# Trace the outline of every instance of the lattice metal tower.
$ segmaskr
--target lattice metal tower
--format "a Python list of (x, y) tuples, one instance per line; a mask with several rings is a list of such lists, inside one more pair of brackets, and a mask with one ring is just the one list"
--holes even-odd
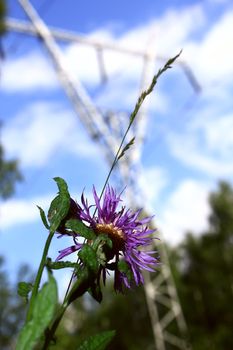
[[(141, 90), (149, 86), (149, 79), (153, 77), (154, 63), (155, 59), (160, 57), (156, 57), (153, 52), (128, 49), (112, 43), (106, 43), (104, 44), (77, 34), (57, 29), (49, 29), (32, 6), (28, 0), (18, 0), (31, 22), (25, 22), (12, 19), (8, 19), (6, 23), (9, 30), (37, 36), (44, 45), (52, 61), (63, 88), (71, 102), (78, 117), (86, 129), (90, 137), (101, 146), (109, 163), (111, 164), (122, 137), (122, 132), (126, 127), (129, 120), (113, 113), (107, 117), (99, 111), (79, 80), (72, 77), (68, 71), (64, 60), (62, 52), (54, 39), (69, 42), (77, 42), (81, 44), (89, 45), (96, 49), (98, 56), (100, 72), (104, 80), (106, 74), (102, 55), (104, 50), (109, 50), (116, 51), (127, 54), (140, 56), (143, 60), (144, 64), (141, 81)], [(154, 336), (155, 349), (159, 350), (178, 349), (190, 349), (185, 340), (187, 332), (186, 326), (170, 267), (166, 249), (163, 243), (163, 238), (161, 237), (160, 243), (156, 245), (162, 262), (160, 271), (156, 274), (145, 273), (145, 293)], [(140, 112), (135, 121), (134, 126), (128, 136), (130, 140), (134, 135), (137, 141), (133, 148), (119, 163), (118, 167), (120, 178), (123, 182), (128, 184), (127, 189), (128, 199), (136, 206), (140, 206), (139, 200), (135, 202), (135, 194), (139, 189), (138, 184), (134, 179), (138, 179), (134, 172), (140, 170), (140, 163), (141, 153), (145, 135), (147, 123), (147, 104), (144, 104)], [(193, 87), (196, 91), (200, 88), (188, 66), (181, 62), (179, 62)], [(175, 329), (179, 331), (180, 336), (174, 335)], [(130, 176), (133, 168), (134, 176)]]

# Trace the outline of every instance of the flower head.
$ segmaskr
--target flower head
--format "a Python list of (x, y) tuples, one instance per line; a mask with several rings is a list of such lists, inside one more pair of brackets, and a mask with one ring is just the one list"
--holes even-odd
[[(114, 271), (114, 285), (116, 290), (122, 291), (123, 287), (130, 288), (134, 283), (138, 285), (144, 282), (142, 272), (144, 270), (153, 272), (158, 263), (157, 259), (154, 257), (155, 251), (146, 251), (145, 248), (149, 247), (152, 243), (154, 230), (150, 229), (147, 225), (151, 220), (151, 216), (143, 219), (140, 218), (141, 210), (135, 212), (122, 206), (118, 209), (121, 201), (120, 197), (112, 187), (107, 186), (102, 199), (98, 196), (94, 186), (93, 189), (94, 205), (89, 205), (83, 194), (81, 200), (82, 206), (79, 206), (78, 214), (80, 219), (94, 231), (96, 236), (103, 234), (107, 235), (110, 239), (112, 243), (111, 248), (105, 246), (106, 265), (101, 267), (100, 271), (103, 275), (104, 281), (106, 276), (106, 272), (109, 268)], [(71, 253), (81, 248), (82, 244), (78, 243), (78, 235), (74, 235), (74, 239), (75, 245), (60, 251), (60, 255), (58, 256), (58, 260)], [(124, 268), (120, 268), (120, 256), (125, 263)]]

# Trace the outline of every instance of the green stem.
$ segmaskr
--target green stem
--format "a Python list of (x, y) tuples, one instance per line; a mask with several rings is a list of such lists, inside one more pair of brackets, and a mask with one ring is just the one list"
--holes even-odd
[(154, 88), (157, 83), (158, 78), (168, 69), (171, 68), (171, 64), (180, 56), (181, 52), (179, 54), (172, 58), (167, 61), (163, 68), (159, 70), (155, 76), (154, 76), (150, 85), (146, 90), (142, 92), (138, 99), (134, 109), (130, 116), (130, 120), (129, 124), (120, 144), (109, 172), (107, 177), (100, 195), (100, 199), (101, 199), (110, 177), (112, 172), (118, 161), (120, 152), (125, 140), (128, 133), (134, 121), (143, 102), (148, 95), (152, 92)]
[[(120, 152), (123, 145), (126, 137), (131, 126), (133, 122), (133, 120), (131, 119), (126, 131), (124, 135), (117, 151), (107, 177), (104, 184), (100, 195), (100, 199), (102, 198), (103, 194), (108, 182), (112, 172), (117, 163)], [(73, 272), (70, 280), (66, 291), (64, 300), (65, 300), (68, 294), (74, 275), (74, 270)], [(96, 212), (97, 208), (96, 208), (93, 214), (93, 218), (94, 217)]]
[[(129, 123), (129, 124), (120, 144), (115, 156), (113, 162), (106, 179), (101, 192), (99, 200), (100, 198), (100, 201), (103, 195), (103, 194), (113, 170), (115, 167), (119, 159), (119, 155), (126, 138), (127, 135), (134, 121), (143, 102), (148, 95), (152, 92), (154, 88), (157, 83), (158, 79), (167, 69), (171, 68), (171, 64), (173, 64), (175, 60), (179, 57), (182, 51), (180, 51), (180, 53), (166, 62), (163, 68), (159, 70), (155, 76), (154, 76), (150, 85), (146, 90), (142, 92), (138, 99), (134, 109), (130, 116)], [(64, 300), (67, 296), (74, 276), (74, 270), (73, 272), (67, 288)], [(95, 216), (97, 209), (98, 208), (96, 208), (93, 214), (93, 218)]]
[[(131, 120), (124, 135), (117, 151), (111, 167), (108, 174), (102, 189), (100, 196), (100, 201), (102, 197), (105, 189), (106, 187), (113, 170), (115, 167), (118, 161), (118, 158), (123, 145), (130, 128), (132, 124), (133, 120)], [(96, 213), (96, 210), (95, 211)], [(94, 214), (95, 216), (95, 213)]]
[[(87, 270), (84, 270), (82, 274), (80, 274), (80, 279), (78, 279), (74, 285), (72, 290), (71, 290), (69, 295), (64, 299), (63, 303), (58, 311), (57, 315), (51, 326), (46, 329), (45, 334), (45, 338), (44, 343), (41, 349), (46, 350), (49, 346), (54, 337), (54, 335), (65, 312), (68, 306), (76, 299), (80, 297), (87, 291), (90, 286), (90, 278), (89, 274)], [(94, 280), (96, 278), (95, 274), (94, 276)]]
[(46, 263), (46, 260), (50, 244), (54, 234), (54, 232), (50, 231), (49, 235), (46, 241), (43, 253), (39, 267), (36, 278), (34, 284), (31, 296), (28, 310), (26, 318), (26, 322), (27, 322), (31, 319), (33, 310), (33, 308), (36, 296), (37, 295), (41, 279), (44, 267)]
[(51, 326), (46, 333), (46, 335), (45, 340), (43, 345), (42, 350), (46, 350), (49, 346), (51, 341), (53, 340), (54, 336), (54, 335), (59, 324), (68, 306), (68, 303), (64, 304), (63, 303), (59, 310), (57, 316)]

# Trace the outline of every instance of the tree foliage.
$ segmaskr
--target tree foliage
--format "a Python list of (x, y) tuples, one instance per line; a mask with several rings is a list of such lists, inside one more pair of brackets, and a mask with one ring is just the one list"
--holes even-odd
[[(217, 191), (209, 196), (211, 211), (208, 230), (197, 236), (191, 233), (187, 235), (182, 245), (170, 251), (171, 264), (184, 314), (189, 329), (190, 341), (193, 350), (217, 350), (221, 349), (228, 350), (233, 349), (232, 331), (233, 317), (233, 224), (233, 188), (225, 182), (221, 182)], [(62, 335), (63, 343), (54, 348), (58, 349), (67, 348), (73, 349), (81, 334), (85, 338), (88, 332), (92, 334), (108, 329), (116, 329), (116, 335), (111, 344), (111, 349), (153, 349), (154, 345), (150, 321), (144, 296), (143, 289), (139, 289), (124, 296), (111, 294), (107, 289), (104, 302), (99, 308), (87, 301), (82, 304), (77, 304), (64, 321), (59, 331)]]
[(12, 195), (14, 191), (15, 183), (20, 180), (22, 179), (22, 175), (20, 173), (18, 169), (18, 162), (15, 160), (6, 160), (4, 156), (4, 151), (2, 146), (0, 143), (0, 198), (6, 199)]
[[(22, 179), (22, 175), (20, 173), (18, 169), (18, 162), (15, 160), (6, 160), (5, 158), (4, 149), (0, 142), (0, 198), (6, 199), (12, 195), (14, 191), (15, 183), (18, 181)], [(6, 7), (6, 3), (4, 0), (0, 0), (0, 38), (5, 32), (5, 25)], [(2, 49), (0, 45), (0, 56), (2, 53)], [(1, 123), (0, 126), (1, 128)]]
[(58, 332), (59, 343), (55, 345), (54, 350), (73, 349), (82, 342), (82, 340), (90, 335), (94, 335), (100, 332), (112, 329), (116, 329), (116, 335), (112, 340), (109, 349), (114, 350), (130, 350), (153, 349), (153, 335), (151, 327), (150, 320), (145, 300), (144, 291), (142, 287), (136, 289), (128, 292), (124, 295), (118, 294), (112, 292), (112, 286), (108, 285), (105, 289), (102, 303), (98, 306), (92, 299), (87, 297), (74, 303), (74, 305), (68, 312)]
[(225, 182), (220, 182), (218, 191), (210, 195), (209, 200), (211, 211), (208, 230), (198, 237), (190, 233), (187, 236), (180, 249), (175, 251), (176, 259), (175, 274), (178, 286), (178, 290), (186, 320), (189, 328), (192, 346), (194, 350), (210, 349), (214, 350), (222, 349), (227, 350), (233, 349), (232, 329), (233, 321), (233, 223), (233, 188)]
[[(14, 348), (16, 337), (19, 330), (22, 326), (25, 315), (26, 304), (24, 300), (17, 295), (17, 282), (12, 284), (9, 280), (7, 271), (5, 269), (5, 264), (4, 260), (2, 256), (0, 256), (0, 346), (1, 350), (9, 350)], [(17, 276), (17, 281), (20, 281), (22, 279), (32, 279), (32, 275), (28, 266), (24, 265), (19, 268)]]
[[(189, 329), (190, 341), (193, 350), (229, 350), (233, 349), (232, 331), (233, 317), (233, 269), (233, 188), (225, 182), (221, 182), (217, 191), (211, 194), (209, 200), (211, 211), (208, 230), (197, 236), (191, 233), (187, 235), (182, 245), (174, 249), (170, 249), (171, 264), (184, 314)], [(136, 350), (141, 349), (154, 349), (154, 343), (150, 320), (145, 300), (143, 288), (128, 292), (125, 296), (112, 293), (112, 288), (106, 287), (103, 302), (99, 305), (86, 296), (75, 303), (68, 311), (58, 331), (57, 335), (59, 342), (53, 345), (54, 350), (71, 349), (77, 349), (85, 338), (110, 329), (116, 329), (116, 334), (108, 349)], [(6, 273), (3, 269), (3, 261), (0, 273), (0, 339), (1, 349), (5, 350), (9, 349), (20, 326), (24, 313), (23, 301), (19, 300), (13, 292), (13, 287), (9, 285)]]
[(5, 25), (4, 21), (6, 13), (6, 4), (4, 0), (0, 0), (0, 37), (5, 31)]

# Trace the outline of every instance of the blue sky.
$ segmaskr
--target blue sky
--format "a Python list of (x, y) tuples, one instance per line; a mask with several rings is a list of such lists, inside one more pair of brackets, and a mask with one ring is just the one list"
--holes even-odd
[[(225, 179), (232, 182), (233, 166), (232, 160), (233, 142), (233, 104), (232, 100), (233, 86), (232, 78), (233, 70), (233, 6), (231, 0), (181, 1), (97, 1), (86, 1), (81, 3), (74, 0), (63, 2), (54, 0), (47, 6), (43, 1), (32, 1), (35, 8), (40, 10), (47, 25), (77, 32), (104, 43), (112, 42), (125, 47), (140, 50), (149, 50), (159, 56), (154, 63), (150, 78), (164, 62), (158, 58), (170, 58), (183, 49), (181, 60), (191, 68), (201, 88), (199, 93), (195, 92), (181, 66), (177, 64), (161, 78), (157, 87), (150, 98), (146, 136), (142, 154), (139, 184), (145, 195), (143, 199), (156, 215), (157, 224), (167, 241), (173, 244), (180, 242), (186, 230), (192, 230), (197, 233), (206, 228), (209, 209), (207, 201), (209, 190), (215, 190), (218, 179)], [(9, 32), (3, 41), (6, 56), (1, 68), (0, 105), (0, 118), (3, 122), (1, 137), (8, 158), (17, 157), (25, 180), (17, 186), (15, 196), (7, 201), (0, 203), (0, 253), (6, 256), (11, 274), (21, 262), (31, 263), (35, 269), (39, 261), (46, 234), (40, 221), (36, 203), (46, 209), (57, 190), (52, 177), (61, 176), (68, 182), (71, 194), (78, 200), (83, 188), (89, 195), (93, 184), (100, 190), (108, 171), (108, 166), (98, 146), (92, 142), (75, 114), (58, 81), (46, 52), (37, 39)], [(80, 80), (98, 107), (103, 110), (115, 110), (129, 113), (135, 104), (139, 91), (141, 73), (143, 67), (141, 59), (106, 50), (104, 56), (108, 80), (103, 86), (100, 82), (96, 53), (92, 48), (82, 45), (62, 44), (61, 48), (69, 73)], [(8, 6), (9, 17), (26, 20), (26, 16), (17, 1), (11, 0)], [(55, 259), (58, 249), (70, 243), (56, 239), (49, 254)]]

